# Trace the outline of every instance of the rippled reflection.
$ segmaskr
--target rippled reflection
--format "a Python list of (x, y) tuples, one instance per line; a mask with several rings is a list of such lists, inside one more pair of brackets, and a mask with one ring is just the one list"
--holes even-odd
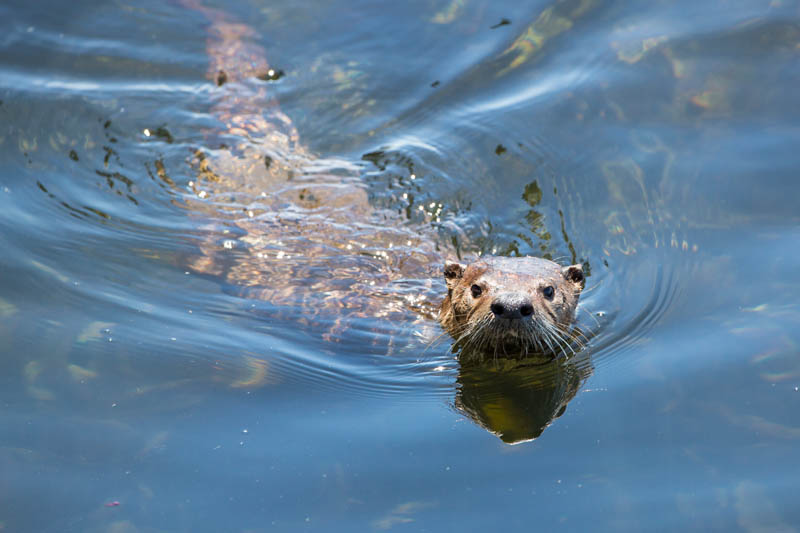
[(544, 430), (566, 411), (568, 403), (576, 396), (582, 385), (592, 374), (591, 361), (586, 357), (574, 357), (567, 361), (559, 360), (548, 363), (531, 363), (506, 359), (460, 367), (458, 374), (455, 407), (465, 413), (473, 422), (496, 435), (506, 444), (517, 444), (538, 438)]

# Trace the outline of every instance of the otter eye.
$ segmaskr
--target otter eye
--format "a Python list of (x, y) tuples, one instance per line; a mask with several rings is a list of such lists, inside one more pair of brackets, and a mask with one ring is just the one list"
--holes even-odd
[(481, 287), (475, 284), (474, 283), (471, 287), (471, 291), (472, 297), (477, 299), (481, 296), (483, 291)]
[(542, 291), (543, 295), (548, 299), (552, 299), (554, 295), (555, 291), (553, 286), (548, 286), (542, 289)]

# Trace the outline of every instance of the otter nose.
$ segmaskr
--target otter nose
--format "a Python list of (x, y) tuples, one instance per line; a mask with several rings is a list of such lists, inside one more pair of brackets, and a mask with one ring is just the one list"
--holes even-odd
[(503, 293), (498, 295), (494, 298), (490, 307), (493, 314), (498, 318), (511, 319), (519, 319), (533, 315), (533, 305), (527, 295), (516, 293)]

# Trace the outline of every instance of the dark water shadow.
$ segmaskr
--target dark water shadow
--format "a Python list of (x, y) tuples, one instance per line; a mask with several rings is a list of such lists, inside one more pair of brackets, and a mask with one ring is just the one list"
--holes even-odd
[(518, 444), (536, 439), (558, 418), (563, 415), (569, 402), (576, 396), (584, 382), (591, 376), (593, 369), (589, 356), (580, 355), (566, 360), (560, 359), (542, 364), (507, 359), (460, 367), (456, 381), (457, 388), (454, 404), (455, 408), (479, 426), (494, 434), (507, 444)]

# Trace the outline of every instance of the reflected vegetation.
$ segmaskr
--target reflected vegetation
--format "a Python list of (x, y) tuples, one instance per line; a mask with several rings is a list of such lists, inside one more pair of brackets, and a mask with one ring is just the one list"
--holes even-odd
[(438, 24), (448, 24), (454, 21), (460, 14), (467, 0), (450, 0), (441, 11), (438, 12), (432, 17), (431, 22)]
[(597, 2), (593, 0), (571, 0), (557, 2), (553, 5), (544, 9), (539, 15), (536, 20), (529, 24), (508, 48), (499, 56), (500, 60), (509, 61), (506, 67), (499, 71), (498, 76), (502, 76), (510, 71), (519, 67), (536, 57), (548, 41), (569, 30), (573, 27), (575, 20), (585, 16), (592, 10), (597, 7)]

